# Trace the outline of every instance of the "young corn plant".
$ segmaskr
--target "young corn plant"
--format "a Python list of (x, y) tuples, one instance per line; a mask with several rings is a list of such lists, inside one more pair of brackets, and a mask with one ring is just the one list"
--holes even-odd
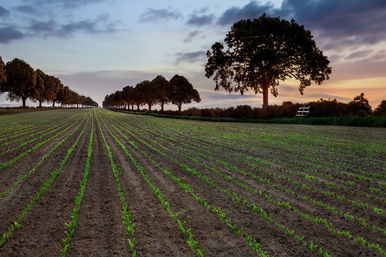
[(70, 214), (70, 222), (65, 224), (66, 229), (64, 233), (65, 233), (65, 238), (61, 240), (63, 247), (61, 251), (61, 257), (66, 257), (71, 243), (72, 238), (74, 234), (79, 214), (80, 206), (81, 208), (82, 199), (84, 198), (85, 192), (87, 185), (88, 176), (91, 168), (91, 162), (93, 145), (94, 135), (93, 121), (92, 120), (91, 132), (88, 145), (87, 152), (87, 156), (85, 168), (83, 172), (78, 193), (75, 198), (74, 203), (74, 207)]

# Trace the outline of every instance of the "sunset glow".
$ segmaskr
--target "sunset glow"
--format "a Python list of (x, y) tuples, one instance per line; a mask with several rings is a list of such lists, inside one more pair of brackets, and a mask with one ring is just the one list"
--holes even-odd
[[(116, 0), (59, 1), (41, 0), (23, 1), (19, 0), (11, 1), (0, 0), (0, 55), (6, 63), (16, 57), (26, 61), (33, 67), (60, 78), (62, 82), (82, 94), (86, 94), (101, 103), (105, 95), (146, 79), (151, 79), (160, 74), (169, 79), (176, 74), (186, 76), (199, 91), (202, 99), (201, 103), (184, 106), (221, 107), (243, 104), (262, 106), (262, 95), (247, 95), (243, 97), (235, 93), (230, 95), (224, 91), (214, 91), (214, 82), (204, 76), (205, 54), (214, 42), (223, 40), (230, 27), (234, 22), (244, 18), (257, 18), (263, 13), (288, 19), (293, 18), (312, 32), (317, 44), (329, 58), (331, 62), (332, 72), (330, 80), (320, 85), (313, 85), (305, 90), (304, 95), (299, 94), (296, 81), (285, 81), (280, 84), (278, 97), (269, 96), (269, 104), (280, 104), (284, 101), (302, 102), (315, 101), (321, 98), (334, 98), (344, 102), (349, 102), (357, 95), (364, 92), (374, 110), (386, 96), (386, 34), (385, 21), (386, 3), (379, 1), (301, 1), (274, 1), (268, 2), (258, 1), (146, 1), (136, 2)], [(20, 104), (8, 102), (4, 93), (0, 98), (0, 106)]]

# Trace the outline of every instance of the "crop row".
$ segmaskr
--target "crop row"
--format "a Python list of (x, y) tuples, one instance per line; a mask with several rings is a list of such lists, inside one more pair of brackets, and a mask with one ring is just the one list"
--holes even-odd
[[(321, 207), (332, 213), (338, 214), (341, 217), (349, 220), (353, 220), (365, 227), (370, 228), (383, 233), (386, 234), (386, 230), (378, 226), (372, 225), (364, 218), (358, 218), (346, 211), (340, 210), (324, 202), (313, 199), (309, 196), (298, 193), (280, 184), (272, 182), (269, 178), (259, 176), (252, 172), (243, 169), (237, 166), (218, 158), (218, 156), (212, 158), (213, 149), (208, 149), (202, 146), (196, 147), (184, 140), (177, 140), (170, 134), (166, 137), (161, 136), (161, 133), (157, 133), (157, 139), (165, 144), (178, 150), (179, 153), (186, 152), (189, 154), (189, 158), (196, 156), (210, 161), (211, 162), (234, 171), (246, 177), (251, 178), (260, 183), (271, 186), (278, 190), (285, 193), (291, 197), (295, 197), (300, 201), (309, 203), (315, 206)], [(281, 176), (265, 170), (264, 172), (269, 173), (269, 175), (278, 177)], [(207, 166), (199, 162), (198, 162), (196, 158), (192, 160), (202, 166)], [(149, 133), (153, 131), (146, 131), (143, 126), (140, 133), (147, 132)], [(154, 137), (154, 134), (146, 134), (150, 137)], [(184, 146), (179, 148), (178, 145)], [(259, 171), (263, 171), (260, 168)], [(301, 183), (298, 180), (297, 183)], [(264, 197), (270, 197), (266, 195)]]
[(204, 256), (203, 252), (198, 246), (199, 242), (194, 240), (193, 235), (191, 228), (187, 228), (186, 222), (182, 220), (178, 217), (178, 213), (174, 212), (170, 204), (164, 195), (158, 187), (151, 181), (138, 161), (129, 151), (125, 145), (118, 139), (106, 125), (104, 121), (102, 120), (105, 129), (109, 132), (111, 136), (121, 148), (122, 150), (129, 159), (132, 164), (143, 179), (150, 188), (155, 196), (160, 201), (161, 205), (176, 224), (184, 237), (185, 237), (187, 243), (195, 255), (199, 257)]
[[(51, 155), (53, 153), (64, 143), (77, 131), (78, 131), (77, 127), (76, 127), (69, 133), (63, 138), (59, 141), (44, 154), (43, 154), (33, 167), (29, 170), (25, 172), (16, 179), (15, 181), (11, 183), (11, 185), (1, 192), (0, 193), (0, 197), (3, 197), (9, 195), (16, 187), (18, 185), (21, 183), (31, 175), (48, 159)], [(87, 117), (83, 120), (87, 123)]]
[[(284, 225), (279, 223), (262, 208), (257, 205), (251, 201), (241, 197), (238, 193), (222, 187), (208, 177), (198, 172), (198, 171), (175, 158), (170, 156), (170, 155), (159, 150), (159, 147), (154, 147), (142, 139), (136, 137), (140, 142), (151, 150), (174, 163), (187, 172), (192, 175), (197, 177), (214, 189), (224, 194), (231, 199), (258, 214), (264, 219), (293, 238), (302, 245), (306, 246), (312, 252), (317, 252), (321, 256), (328, 256), (330, 255), (320, 247), (315, 245), (314, 241), (307, 241), (304, 237), (297, 234), (295, 230), (291, 229)], [(123, 136), (120, 131), (118, 127), (113, 126), (117, 132)], [(131, 145), (135, 144), (133, 141)]]
[[(240, 153), (232, 151), (228, 153), (227, 149), (220, 149), (218, 151), (220, 155), (224, 155), (236, 157), (239, 159), (243, 159), (247, 161), (256, 161), (266, 167), (273, 168), (279, 171), (279, 172), (283, 172), (293, 176), (298, 177), (310, 182), (315, 182), (324, 186), (327, 182), (323, 180), (311, 175), (305, 174), (294, 169), (289, 169), (285, 166), (289, 163), (280, 162), (281, 166), (280, 168), (275, 165), (273, 165), (268, 162), (259, 160), (257, 157), (247, 156), (243, 153)], [(385, 213), (381, 208), (373, 207), (367, 204), (354, 200), (347, 199), (343, 196), (336, 193), (331, 192), (327, 191), (323, 188), (318, 190), (325, 191), (325, 195), (327, 195), (336, 199), (341, 200), (347, 201), (356, 206), (372, 209), (375, 213)], [(206, 147), (212, 149), (209, 151), (213, 152), (217, 148), (212, 144), (207, 147), (205, 142), (205, 145), (201, 144), (197, 145), (201, 148)], [(194, 142), (194, 135), (189, 141), (191, 145), (198, 144)], [(159, 135), (166, 134), (156, 130), (153, 134)], [(186, 137), (179, 137), (180, 141), (186, 141)], [(170, 138), (174, 133), (167, 133), (167, 137)], [(348, 193), (352, 193), (352, 190), (345, 190), (344, 192)], [(141, 131), (145, 127), (141, 123)], [(378, 201), (383, 202), (382, 199), (378, 199)], [(277, 160), (274, 161), (278, 162)]]
[(132, 220), (133, 212), (130, 210), (123, 192), (122, 187), (121, 180), (117, 166), (113, 158), (113, 155), (110, 147), (98, 122), (98, 126), (101, 137), (107, 152), (107, 156), (114, 176), (118, 196), (121, 206), (121, 218), (125, 228), (128, 239), (128, 247), (132, 257), (136, 256), (134, 231), (135, 233), (135, 225)]
[(91, 131), (87, 151), (87, 155), (86, 164), (82, 176), (80, 183), (79, 190), (74, 200), (74, 206), (70, 213), (70, 218), (71, 218), (69, 223), (65, 223), (66, 230), (65, 231), (65, 237), (66, 238), (62, 239), (63, 247), (61, 251), (61, 257), (66, 257), (69, 250), (72, 238), (75, 232), (76, 227), (80, 209), (83, 198), (84, 198), (87, 185), (88, 177), (91, 167), (91, 162), (93, 145), (94, 135), (94, 123), (92, 118), (91, 123)]
[[(57, 125), (44, 130), (45, 131), (40, 131), (44, 133), (39, 133), (39, 132), (36, 134), (41, 134), (36, 137), (31, 138), (33, 139), (26, 140), (28, 138), (24, 138), (21, 140), (25, 140), (19, 144), (13, 147), (9, 147), (7, 150), (0, 152), (0, 156), (1, 156), (8, 153), (13, 152), (36, 141), (38, 141), (42, 139), (48, 135), (53, 134), (58, 131), (59, 131), (65, 127), (66, 127), (68, 123), (66, 122), (61, 122), (61, 123)], [(8, 144), (6, 143), (2, 146), (6, 146)]]
[[(290, 158), (283, 152), (283, 148), (289, 151), (292, 149), (287, 149), (283, 146), (281, 147), (269, 145), (262, 147), (256, 148), (256, 140), (251, 139), (249, 142), (244, 140), (233, 140), (232, 137), (224, 136), (223, 138), (215, 136), (205, 137), (205, 135), (200, 135), (200, 133), (188, 133), (190, 132), (185, 130), (182, 132), (185, 136), (194, 139), (199, 138), (212, 144), (215, 142), (220, 145), (226, 145), (237, 146), (241, 149), (251, 149), (251, 152), (260, 152), (264, 151), (264, 156), (271, 155), (270, 159), (274, 162), (284, 159), (287, 165), (295, 169), (301, 169), (312, 176), (318, 175), (324, 177), (323, 179), (318, 179), (317, 182), (322, 183), (326, 181), (328, 182), (323, 185), (328, 186), (349, 191), (350, 189), (345, 189), (346, 186), (356, 185), (356, 190), (358, 190), (358, 185), (364, 183), (358, 183), (351, 181), (347, 181), (347, 178), (353, 178), (380, 186), (385, 186), (385, 183), (372, 177), (384, 178), (385, 174), (371, 173), (367, 171), (365, 173), (371, 176), (359, 175), (352, 172), (344, 171), (344, 169), (340, 167), (333, 167), (338, 170), (330, 173), (325, 172), (326, 168), (312, 163), (314, 157), (321, 155), (317, 153), (313, 155), (313, 158), (305, 156), (307, 151), (303, 149), (306, 146), (302, 146), (302, 153), (291, 153), (291, 155), (302, 156), (301, 160), (294, 158)], [(162, 129), (172, 130), (176, 131), (178, 129), (167, 127), (162, 127)], [(345, 181), (340, 185), (334, 182), (341, 179)], [(369, 189), (372, 192), (380, 192), (375, 188)], [(318, 172), (318, 168), (325, 171), (322, 173)], [(326, 164), (324, 159), (319, 162)], [(335, 175), (345, 175), (340, 178)], [(265, 151), (266, 147), (270, 151)], [(366, 196), (371, 198), (371, 196), (366, 195)], [(153, 127), (156, 127), (153, 123)], [(332, 179), (333, 181), (327, 181)], [(288, 148), (289, 145), (285, 146)], [(259, 136), (259, 138), (264, 136)]]
[(14, 220), (4, 233), (3, 232), (0, 241), (0, 247), (4, 245), (9, 238), (14, 234), (15, 230), (22, 226), (24, 220), (27, 216), (35, 204), (50, 187), (54, 182), (61, 172), (64, 167), (67, 163), (77, 145), (85, 131), (88, 123), (86, 123), (76, 139), (67, 151), (63, 159), (59, 162), (59, 166), (51, 172), (49, 178), (45, 180), (37, 191), (33, 195), (28, 202), (23, 208), (21, 212)]
[[(75, 117), (70, 117), (58, 123), (45, 129), (39, 128), (35, 128), (37, 129), (31, 132), (33, 133), (29, 133), (25, 136), (18, 136), (16, 139), (10, 140), (12, 138), (8, 138), (6, 142), (1, 145), (2, 148), (12, 144), (14, 144), (20, 141), (24, 141), (21, 144), (16, 147), (12, 148), (10, 148), (6, 151), (1, 152), (0, 155), (2, 155), (8, 152), (10, 152), (20, 148), (41, 138), (48, 134), (49, 133), (47, 133), (43, 135), (40, 134), (43, 134), (45, 132), (49, 132), (53, 133), (53, 132), (57, 131), (54, 129), (62, 127), (65, 124), (71, 122), (74, 118)], [(32, 138), (32, 137), (37, 136), (35, 135), (41, 135), (40, 137), (38, 138)], [(30, 138), (33, 139), (30, 140), (26, 140)]]
[(72, 123), (66, 127), (62, 130), (48, 138), (41, 141), (37, 143), (28, 149), (27, 149), (23, 152), (19, 154), (10, 160), (2, 163), (0, 161), (0, 171), (15, 163), (30, 153), (38, 149), (47, 143), (51, 142), (52, 140), (66, 132), (68, 130), (75, 125), (75, 123), (79, 121), (79, 120)]
[[(256, 193), (275, 205), (283, 207), (304, 218), (315, 223), (322, 225), (328, 229), (331, 232), (346, 238), (350, 239), (354, 242), (364, 245), (366, 245), (370, 248), (374, 249), (383, 254), (385, 253), (378, 244), (369, 243), (362, 237), (358, 237), (352, 236), (350, 232), (346, 231), (342, 231), (335, 228), (326, 219), (317, 217), (313, 217), (307, 214), (302, 212), (298, 209), (292, 206), (290, 203), (281, 201), (274, 200), (271, 195), (265, 194), (261, 195), (261, 191), (250, 187), (236, 180), (229, 175), (221, 174), (219, 171), (212, 167), (210, 167), (206, 164), (204, 164), (198, 160), (193, 158), (189, 155), (184, 155), (185, 159), (189, 159), (197, 164), (201, 165), (206, 166), (207, 169), (212, 171), (245, 190)], [(363, 225), (383, 231), (379, 227), (369, 225), (366, 221), (356, 219)], [(128, 132), (135, 137), (132, 129), (123, 128)], [(178, 151), (167, 149), (171, 152), (169, 154), (173, 152), (177, 152), (181, 153), (183, 149), (178, 149)], [(158, 143), (157, 150), (161, 148), (166, 150), (164, 146), (163, 146)], [(169, 156), (167, 153), (165, 156)], [(157, 143), (156, 141), (152, 143)]]
[[(265, 194), (261, 190), (252, 187), (239, 181), (231, 176), (223, 173), (217, 169), (208, 165), (209, 164), (204, 163), (199, 160), (194, 158), (189, 155), (183, 154), (181, 153), (181, 149), (177, 149), (180, 151), (176, 151), (166, 147), (151, 139), (148, 140), (151, 141), (159, 147), (169, 152), (170, 153), (175, 152), (186, 160), (190, 160), (199, 165), (232, 183), (240, 188), (255, 194), (275, 205), (286, 209), (298, 215), (298, 216), (317, 224), (324, 226), (330, 232), (349, 239), (355, 242), (368, 247), (374, 249), (383, 254), (385, 254), (384, 250), (377, 244), (372, 243), (368, 242), (365, 238), (357, 236), (353, 236), (349, 231), (343, 231), (335, 228), (326, 218), (314, 217), (311, 215), (307, 214), (296, 208), (291, 205), (291, 203), (284, 201), (280, 201), (273, 199), (272, 195)], [(166, 157), (171, 155), (165, 154)], [(130, 132), (132, 136), (133, 135), (131, 130)]]

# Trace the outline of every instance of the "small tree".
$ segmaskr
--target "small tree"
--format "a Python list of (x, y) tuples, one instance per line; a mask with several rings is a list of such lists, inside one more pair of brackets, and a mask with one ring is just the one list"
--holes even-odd
[(36, 93), (36, 87), (35, 89), (36, 81), (36, 75), (34, 69), (26, 62), (22, 60), (16, 58), (6, 64), (5, 68), (7, 76), (7, 80), (5, 84), (4, 82), (3, 89), (4, 91), (8, 92), (8, 98), (12, 101), (14, 100), (18, 101), (21, 99), (23, 104), (23, 108), (27, 107), (26, 106), (26, 100), (31, 97), (32, 99)]
[(162, 75), (158, 75), (158, 76), (151, 81), (151, 82), (154, 86), (154, 88), (156, 96), (156, 101), (160, 104), (161, 108), (161, 111), (164, 111), (164, 104), (169, 103), (171, 98), (171, 89), (170, 82), (163, 77)]
[(376, 114), (374, 115), (381, 116), (386, 116), (386, 100), (383, 100), (377, 108), (376, 108), (374, 113)]
[(170, 80), (171, 90), (171, 99), (172, 103), (177, 105), (180, 112), (182, 108), (182, 104), (185, 104), (193, 102), (191, 101), (200, 102), (201, 100), (198, 91), (194, 89), (192, 85), (185, 77), (177, 75), (176, 75)]
[(208, 60), (205, 69), (207, 78), (213, 77), (216, 84), (215, 91), (222, 87), (229, 92), (235, 91), (242, 94), (246, 91), (253, 90), (255, 94), (259, 93), (263, 93), (263, 108), (268, 107), (268, 89), (276, 97), (278, 94), (278, 88), (279, 82), (291, 78), (295, 79), (300, 81), (299, 90), (302, 95), (305, 88), (311, 85), (312, 80), (320, 85), (324, 80), (328, 79), (331, 72), (328, 59), (316, 45), (313, 39), (310, 31), (304, 29), (304, 27), (299, 25), (293, 20), (289, 21), (268, 17), (265, 14), (257, 19), (251, 20), (241, 20), (233, 25), (225, 38), (227, 48), (225, 51), (222, 43), (216, 42), (212, 47), (212, 51), (207, 52)]

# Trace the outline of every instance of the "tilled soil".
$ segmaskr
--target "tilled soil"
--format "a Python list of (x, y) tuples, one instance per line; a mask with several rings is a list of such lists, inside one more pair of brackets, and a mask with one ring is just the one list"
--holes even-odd
[[(340, 159), (358, 156), (358, 162), (374, 157), (374, 174), (380, 174), (379, 168), (386, 164), (380, 157), (379, 142), (386, 132), (377, 130), (368, 139), (369, 148), (358, 154), (359, 146), (351, 147), (350, 142), (354, 142), (356, 136), (363, 137), (363, 130), (338, 130), (335, 134), (327, 128), (306, 130), (294, 133), (295, 126), (222, 124), (201, 122), (188, 122), (129, 115), (101, 110), (63, 111), (71, 129), (0, 171), (0, 233), (9, 237), (0, 244), (0, 257), (17, 256), (84, 256), (133, 256), (127, 239), (135, 239), (134, 249), (137, 256), (196, 256), (195, 250), (188, 245), (186, 236), (156, 196), (154, 190), (159, 190), (172, 210), (183, 223), (185, 227), (190, 229), (199, 249), (203, 251), (204, 256), (259, 256), (246, 240), (248, 234), (268, 256), (318, 256), (320, 248), (333, 256), (383, 256), (380, 252), (367, 244), (375, 243), (382, 250), (386, 248), (386, 238), (385, 233), (359, 223), (358, 219), (346, 219), (342, 213), (346, 212), (384, 230), (386, 223), (384, 208), (384, 190), (378, 193), (369, 189), (375, 183), (364, 182), (357, 186), (355, 191), (347, 181), (348, 177), (336, 171), (347, 171), (341, 167), (357, 167), (362, 171), (373, 172), (351, 159), (336, 169), (327, 163), (331, 155), (324, 140), (330, 140), (334, 147), (334, 154), (341, 153)], [(93, 138), (90, 170), (68, 250), (63, 251), (66, 226), (72, 219), (71, 215), (86, 165), (87, 151), (92, 130)], [(128, 235), (122, 217), (122, 208), (117, 190), (122, 190), (129, 209), (134, 227), (134, 234)], [(380, 214), (365, 207), (360, 207), (345, 201), (327, 197), (319, 192), (328, 190), (338, 195), (382, 209)], [(275, 187), (272, 183), (343, 211), (340, 215)], [(209, 204), (210, 208), (184, 191), (178, 184), (165, 174), (165, 170), (170, 172)], [(32, 120), (25, 117), (17, 123), (19, 128), (12, 130), (2, 126), (7, 136), (16, 135), (31, 126)], [(1, 156), (2, 164), (52, 135), (48, 135), (31, 144)], [(28, 205), (53, 172), (61, 166), (60, 173), (32, 205)], [(46, 130), (61, 121), (51, 112), (45, 119), (43, 113), (38, 123)], [(236, 200), (235, 196), (261, 207), (270, 218), (267, 218)], [(307, 166), (318, 171), (312, 175), (326, 182), (320, 183), (293, 174), (308, 174)], [(38, 166), (38, 161), (57, 143), (68, 135), (67, 139)], [(307, 219), (304, 215), (325, 220), (332, 224), (335, 232), (324, 225)], [(61, 162), (84, 128), (83, 133), (65, 165)], [(269, 182), (262, 182), (239, 173), (233, 168), (255, 174)], [(308, 150), (310, 159), (294, 159), (291, 154)], [(222, 216), (209, 208), (222, 211), (242, 235), (238, 235)], [(35, 167), (37, 169), (16, 184), (7, 194), (2, 194), (19, 178)], [(22, 140), (8, 146), (13, 147), (30, 138), (30, 132), (12, 138)], [(318, 148), (319, 141), (312, 139), (312, 148), (301, 145), (305, 139), (313, 136), (321, 140)], [(266, 161), (271, 166), (265, 166), (250, 159), (242, 159), (243, 155)], [(115, 163), (110, 163), (107, 149), (102, 137), (103, 133)], [(291, 181), (298, 181), (320, 191), (307, 190)], [(254, 132), (270, 136), (270, 141), (258, 139)], [(112, 164), (118, 171), (121, 188), (114, 177)], [(150, 187), (138, 169), (143, 169), (146, 177), (155, 187)], [(357, 237), (367, 239), (366, 245), (359, 243)], [(197, 172), (208, 179), (200, 179), (191, 172)], [(335, 182), (340, 188), (326, 186), (329, 182)], [(352, 239), (340, 234), (336, 231), (348, 232)], [(18, 221), (17, 219), (28, 206), (28, 210)], [(354, 183), (360, 183), (360, 179), (353, 177)], [(330, 158), (337, 164), (339, 157)], [(290, 204), (292, 209), (285, 207), (283, 203)], [(288, 138), (280, 137), (288, 132)], [(298, 235), (303, 241), (295, 237), (291, 233)], [(258, 190), (251, 193), (247, 188)], [(288, 142), (297, 144), (286, 146)]]

